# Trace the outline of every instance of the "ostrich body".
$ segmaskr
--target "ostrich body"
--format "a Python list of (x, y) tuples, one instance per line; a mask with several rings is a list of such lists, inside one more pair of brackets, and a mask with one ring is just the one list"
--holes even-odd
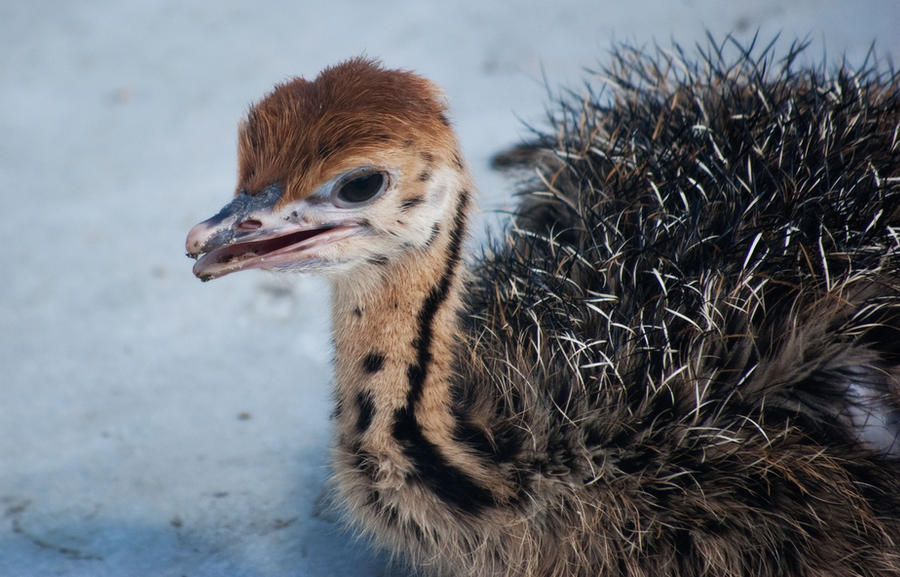
[[(563, 105), (554, 133), (497, 158), (498, 165), (527, 168), (526, 194), (507, 233), (470, 266), (461, 258), (474, 189), (437, 88), (421, 77), (357, 58), (325, 70), (313, 82), (297, 79), (280, 86), (253, 107), (240, 128), (237, 195), (219, 214), (191, 229), (186, 242), (197, 276), (206, 280), (249, 268), (321, 273), (332, 281), (337, 433), (334, 464), (338, 492), (360, 530), (433, 575), (532, 576), (661, 575), (900, 575), (900, 96), (897, 79), (870, 71), (794, 72), (789, 61), (769, 79), (761, 70), (772, 59), (743, 55), (729, 65), (714, 50), (697, 66), (673, 56), (647, 57), (624, 49), (611, 69), (612, 96)], [(668, 75), (665, 65), (682, 64), (683, 77)]]

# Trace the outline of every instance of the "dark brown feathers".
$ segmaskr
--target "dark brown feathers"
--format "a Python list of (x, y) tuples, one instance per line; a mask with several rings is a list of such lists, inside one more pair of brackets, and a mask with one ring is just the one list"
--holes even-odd
[(473, 452), (494, 463), (520, 497), (507, 506), (519, 512), (523, 525), (503, 547), (503, 565), (516, 575), (900, 575), (900, 171), (900, 77), (873, 64), (830, 71), (797, 67), (798, 46), (779, 61), (771, 49), (745, 49), (730, 40), (709, 45), (696, 61), (677, 50), (651, 54), (620, 47), (598, 93), (562, 101), (553, 116), (551, 133), (498, 158), (498, 166), (522, 166), (540, 176), (523, 184), (524, 197), (513, 226), (477, 265), (470, 293), (469, 344), (458, 380), (457, 413)]

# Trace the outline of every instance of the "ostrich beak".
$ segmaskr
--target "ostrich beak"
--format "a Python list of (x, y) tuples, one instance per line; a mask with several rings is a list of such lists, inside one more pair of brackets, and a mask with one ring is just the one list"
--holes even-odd
[(186, 244), (187, 256), (197, 259), (192, 272), (204, 282), (237, 271), (255, 268), (302, 267), (303, 262), (314, 259), (314, 248), (347, 236), (357, 227), (308, 222), (304, 215), (306, 203), (302, 201), (276, 209), (276, 205), (282, 196), (281, 186), (273, 185), (254, 195), (242, 191), (214, 216), (194, 226), (187, 235)]

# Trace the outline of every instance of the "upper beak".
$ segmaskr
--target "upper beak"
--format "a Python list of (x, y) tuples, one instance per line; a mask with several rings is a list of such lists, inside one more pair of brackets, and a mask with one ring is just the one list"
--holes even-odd
[(207, 281), (240, 270), (281, 266), (297, 263), (309, 258), (310, 249), (343, 236), (355, 226), (308, 223), (296, 206), (276, 211), (275, 207), (283, 193), (279, 186), (273, 185), (254, 195), (241, 192), (214, 216), (194, 226), (187, 235), (186, 250), (189, 257), (198, 259), (193, 268), (193, 273), (202, 280)]
[(245, 235), (261, 227), (254, 226), (260, 217), (271, 214), (274, 207), (282, 195), (280, 187), (272, 186), (255, 195), (250, 195), (243, 191), (238, 194), (214, 216), (196, 225), (189, 231), (186, 241), (186, 249), (188, 256), (195, 258), (200, 254), (228, 244), (234, 241), (236, 236)]

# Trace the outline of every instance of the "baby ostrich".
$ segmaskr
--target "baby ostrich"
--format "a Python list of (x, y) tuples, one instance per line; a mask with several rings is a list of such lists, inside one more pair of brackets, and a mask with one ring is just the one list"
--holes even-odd
[(793, 49), (777, 70), (770, 49), (725, 60), (719, 46), (694, 61), (662, 51), (651, 56), (621, 48), (607, 71), (609, 91), (562, 103), (552, 132), (497, 159), (505, 167), (526, 167), (525, 196), (507, 232), (468, 266), (462, 255), (475, 191), (437, 87), (411, 72), (390, 70), (357, 58), (327, 69), (313, 81), (287, 81), (252, 107), (240, 129), (237, 195), (217, 215), (191, 229), (186, 242), (196, 275), (205, 281), (248, 268), (321, 273), (330, 278), (336, 365), (336, 485), (360, 530), (429, 574), (460, 576), (623, 576), (900, 575), (900, 81), (874, 69), (795, 70)]

